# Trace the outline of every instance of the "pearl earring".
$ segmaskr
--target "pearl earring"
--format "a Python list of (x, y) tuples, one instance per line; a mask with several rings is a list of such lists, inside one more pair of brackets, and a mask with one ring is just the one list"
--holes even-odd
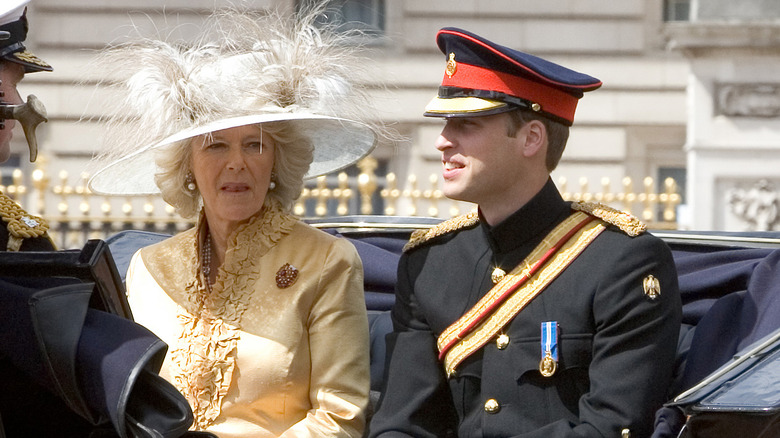
[(188, 172), (185, 177), (185, 181), (184, 181), (186, 189), (190, 192), (193, 193), (197, 190), (197, 186), (195, 183), (194, 176), (192, 172)]
[(275, 183), (276, 176), (275, 172), (272, 172), (271, 175), (269, 186), (269, 190), (274, 190), (276, 187), (276, 181)]

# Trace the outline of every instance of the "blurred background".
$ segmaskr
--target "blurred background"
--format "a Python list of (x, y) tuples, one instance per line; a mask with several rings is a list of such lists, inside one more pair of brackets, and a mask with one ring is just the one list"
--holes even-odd
[[(380, 145), (369, 158), (342, 173), (310, 181), (295, 211), (304, 217), (356, 214), (411, 215), (447, 218), (474, 208), (444, 199), (439, 191), (440, 155), (433, 146), (443, 122), (422, 117), (423, 108), (435, 94), (446, 64), (434, 41), (437, 30), (446, 26), (460, 27), (507, 46), (546, 58), (603, 80), (604, 86), (581, 99), (564, 158), (552, 177), (567, 198), (599, 201), (631, 211), (655, 228), (734, 231), (780, 230), (780, 3), (775, 0), (565, 0), (338, 0), (329, 2), (328, 19), (346, 28), (362, 28), (366, 34), (354, 44), (366, 45), (375, 64), (374, 96), (380, 116), (405, 138), (401, 142)], [(31, 30), (26, 46), (54, 66), (54, 72), (28, 75), (19, 87), (21, 95), (35, 94), (47, 107), (49, 122), (38, 127), (39, 160), (29, 164), (22, 129), (14, 135), (13, 158), (2, 166), (2, 189), (32, 212), (47, 217), (62, 247), (80, 247), (87, 238), (129, 227), (174, 231), (188, 226), (155, 198), (113, 199), (91, 195), (85, 187), (88, 160), (99, 145), (102, 128), (98, 122), (83, 120), (100, 115), (101, 103), (113, 97), (94, 86), (102, 72), (88, 69), (90, 59), (107, 44), (126, 41), (138, 33), (187, 40), (213, 8), (235, 6), (263, 11), (271, 8), (293, 12), (307, 0), (33, 0), (28, 12)]]

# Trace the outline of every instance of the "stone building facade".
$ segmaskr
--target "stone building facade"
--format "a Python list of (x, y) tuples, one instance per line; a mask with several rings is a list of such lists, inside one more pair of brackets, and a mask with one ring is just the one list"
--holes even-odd
[[(382, 117), (407, 139), (396, 144), (383, 144), (373, 153), (382, 172), (394, 172), (402, 182), (412, 175), (439, 174), (441, 157), (432, 145), (442, 125), (439, 120), (422, 118), (423, 107), (436, 92), (446, 62), (433, 41), (437, 30), (445, 25), (465, 28), (502, 44), (547, 58), (601, 79), (605, 86), (581, 99), (567, 150), (553, 179), (571, 185), (602, 186), (608, 179), (611, 190), (618, 191), (624, 178), (640, 181), (649, 175), (658, 181), (674, 176), (684, 195), (678, 221), (682, 228), (739, 229), (750, 227), (749, 220), (737, 218), (716, 194), (727, 190), (751, 190), (750, 173), (729, 179), (709, 175), (717, 165), (709, 161), (713, 155), (726, 158), (725, 166), (737, 159), (750, 161), (770, 187), (777, 182), (769, 169), (777, 160), (777, 94), (771, 71), (777, 71), (778, 61), (768, 42), (747, 65), (732, 58), (733, 50), (700, 49), (701, 41), (716, 41), (721, 34), (717, 27), (698, 34), (694, 22), (670, 23), (664, 17), (689, 3), (678, 0), (622, 0), (618, 2), (591, 0), (545, 2), (533, 0), (355, 0), (336, 3), (367, 6), (360, 17), (379, 29), (368, 43), (375, 61), (377, 84), (375, 98)], [(79, 175), (99, 141), (101, 124), (87, 120), (100, 114), (100, 102), (111, 97), (93, 87), (101, 72), (88, 69), (90, 57), (108, 43), (128, 40), (137, 30), (187, 38), (213, 6), (227, 6), (227, 0), (34, 0), (29, 13), (32, 30), (28, 45), (56, 68), (54, 72), (30, 75), (21, 86), (22, 95), (35, 94), (46, 104), (50, 121), (39, 129), (39, 146), (50, 173), (65, 170), (71, 175)], [(298, 0), (232, 0), (234, 5), (295, 10)], [(715, 109), (704, 101), (718, 95), (728, 111), (748, 114), (716, 116), (706, 113)], [(19, 135), (13, 150), (19, 158), (8, 165), (25, 167), (23, 136)], [(770, 24), (756, 31), (757, 35), (776, 32)], [(708, 80), (708, 75), (725, 72), (726, 77)], [(749, 131), (740, 144), (731, 141)], [(765, 60), (771, 70), (761, 73)], [(728, 40), (734, 29), (722, 35)]]

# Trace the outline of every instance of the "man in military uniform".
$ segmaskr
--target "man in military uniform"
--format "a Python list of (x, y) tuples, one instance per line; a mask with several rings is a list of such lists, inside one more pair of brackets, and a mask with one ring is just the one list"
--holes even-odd
[(388, 337), (388, 357), (384, 392), (370, 426), (370, 436), (458, 437), (643, 437), (651, 434), (654, 413), (666, 399), (672, 375), (681, 314), (676, 272), (670, 250), (662, 241), (646, 232), (644, 224), (628, 214), (597, 204), (565, 202), (549, 177), (563, 152), (579, 97), (601, 85), (599, 80), (525, 53), (500, 46), (462, 29), (446, 28), (439, 31), (436, 42), (448, 60), (438, 96), (426, 107), (425, 116), (445, 118), (445, 125), (435, 144), (442, 157), (445, 196), (478, 204), (478, 211), (446, 222), (412, 237), (399, 263), (395, 305), (392, 311), (394, 330)]
[[(29, 51), (24, 44), (28, 29), (26, 14), (26, 6), (29, 0), (3, 0), (0, 10), (0, 106), (21, 105), (23, 101), (16, 87), (27, 72), (52, 71), (52, 67)], [(2, 222), (0, 229), (0, 250), (28, 250), (45, 251), (53, 249), (53, 244), (46, 233), (47, 226), (44, 220), (26, 213), (18, 204), (4, 194), (0, 193), (0, 215)], [(12, 129), (18, 121), (11, 119), (0, 120), (0, 162), (6, 162), (10, 155), (10, 143), (13, 135)]]

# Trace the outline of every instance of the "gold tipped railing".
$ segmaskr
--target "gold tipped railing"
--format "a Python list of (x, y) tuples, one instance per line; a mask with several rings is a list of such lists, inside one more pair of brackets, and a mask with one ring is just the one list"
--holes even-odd
[[(12, 172), (12, 184), (0, 187), (2, 192), (21, 203), (29, 212), (46, 218), (50, 225), (50, 233), (60, 248), (80, 248), (89, 238), (104, 238), (126, 228), (173, 233), (192, 227), (192, 221), (181, 218), (159, 196), (105, 196), (92, 194), (87, 188), (88, 174), (79, 174), (74, 183), (66, 171), (60, 170), (55, 178), (50, 177), (44, 159), (39, 159), (38, 167), (31, 174), (32, 188), (25, 186), (22, 172), (17, 169)], [(369, 156), (357, 165), (359, 174), (350, 177), (345, 173), (321, 177), (307, 185), (294, 205), (293, 212), (298, 216), (307, 218), (352, 215), (426, 216), (448, 218), (471, 211), (474, 204), (448, 200), (442, 192), (438, 175), (430, 175), (422, 185), (416, 175), (410, 175), (402, 184), (396, 174), (376, 175), (377, 161)], [(602, 178), (598, 190), (591, 190), (588, 179), (581, 178), (575, 188), (564, 178), (556, 182), (565, 200), (600, 202), (630, 212), (655, 229), (673, 229), (677, 227), (676, 209), (681, 201), (675, 181), (670, 178), (665, 180), (660, 193), (655, 190), (655, 181), (649, 177), (643, 179), (640, 189), (636, 190), (630, 177), (622, 179), (619, 190), (613, 190), (611, 180)]]

